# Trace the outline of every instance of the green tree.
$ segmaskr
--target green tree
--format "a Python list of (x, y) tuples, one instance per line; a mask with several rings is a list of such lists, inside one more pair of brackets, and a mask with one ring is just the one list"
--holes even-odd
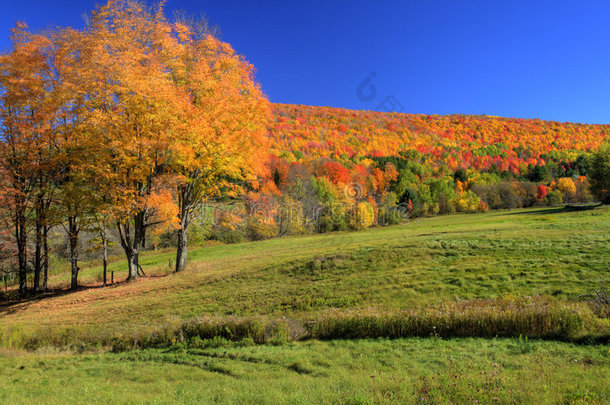
[(606, 204), (610, 204), (610, 143), (606, 143), (599, 148), (597, 152), (593, 154), (589, 175), (591, 192), (602, 202)]

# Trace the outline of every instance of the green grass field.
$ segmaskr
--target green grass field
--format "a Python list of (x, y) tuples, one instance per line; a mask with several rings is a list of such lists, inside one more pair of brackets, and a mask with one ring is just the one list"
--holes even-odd
[(302, 404), (321, 403), (336, 404), (401, 403), (463, 403), (538, 404), (587, 403), (604, 404), (610, 401), (608, 378), (610, 374), (610, 354), (607, 347), (593, 346), (579, 346), (563, 343), (534, 341), (469, 339), (447, 340), (428, 338), (419, 339), (340, 341), (325, 342), (313, 341), (276, 346), (215, 347), (200, 349), (152, 349), (116, 354), (80, 355), (54, 354), (19, 355), (12, 357), (0, 357), (0, 402), (5, 403), (172, 403), (249, 403), (266, 404), (289, 403)]
[[(564, 340), (589, 341), (582, 336), (610, 336), (610, 321), (596, 315), (581, 296), (610, 281), (610, 208), (604, 207), (592, 210), (530, 209), (419, 219), (404, 225), (354, 232), (283, 238), (258, 242), (190, 248), (190, 267), (182, 274), (169, 274), (174, 252), (147, 253), (141, 261), (149, 277), (137, 282), (99, 289), (100, 267), (92, 264), (83, 267), (82, 279), (88, 287), (74, 293), (57, 293), (36, 300), (12, 303), (0, 307), (0, 374), (0, 400), (4, 402), (37, 402), (43, 397), (52, 402), (200, 402), (330, 403), (411, 402), (554, 403), (608, 403), (610, 360), (607, 344), (575, 345)], [(53, 274), (51, 286), (62, 287), (68, 278), (66, 274)], [(110, 267), (116, 274), (126, 275), (125, 263), (118, 259)], [(337, 337), (378, 337), (383, 339), (332, 340)], [(426, 338), (384, 340), (383, 337), (422, 336)], [(216, 335), (238, 342), (205, 340)], [(470, 336), (474, 338), (440, 339), (446, 336)], [(534, 340), (532, 336), (548, 337), (550, 341)], [(510, 340), (493, 336), (514, 336)]]

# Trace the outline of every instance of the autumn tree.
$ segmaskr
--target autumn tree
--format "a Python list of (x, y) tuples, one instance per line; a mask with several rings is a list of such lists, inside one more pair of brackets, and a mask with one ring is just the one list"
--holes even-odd
[(206, 31), (201, 32), (193, 25), (181, 21), (173, 24), (173, 41), (168, 42), (170, 53), (174, 55), (166, 64), (172, 70), (173, 83), (180, 98), (186, 102), (179, 105), (181, 118), (175, 128), (177, 142), (172, 169), (178, 176), (177, 190), (179, 227), (177, 231), (177, 245), (176, 272), (184, 270), (187, 262), (187, 230), (203, 201), (225, 194), (236, 195), (240, 188), (238, 184), (253, 179), (256, 174), (262, 172), (266, 153), (266, 125), (270, 112), (268, 104), (253, 76), (253, 67), (235, 52), (230, 45), (221, 41)]
[(98, 194), (113, 206), (113, 213), (128, 263), (128, 280), (139, 278), (139, 252), (145, 246), (147, 229), (159, 222), (167, 220), (160, 214), (175, 213), (168, 205), (174, 205), (166, 183), (158, 180), (170, 173), (170, 165), (174, 156), (173, 149), (178, 115), (176, 106), (180, 104), (166, 62), (169, 54), (167, 46), (171, 33), (163, 17), (162, 4), (158, 10), (149, 10), (139, 2), (112, 0), (92, 13), (89, 25), (79, 41), (80, 49), (74, 62), (77, 90), (84, 95), (83, 110), (84, 133), (89, 139), (87, 143), (91, 157), (88, 163), (88, 170), (95, 180)]
[(349, 182), (350, 178), (349, 172), (341, 163), (333, 161), (324, 163), (322, 167), (322, 174), (328, 178), (333, 184), (345, 184)]
[(540, 202), (541, 201), (547, 196), (547, 187), (544, 185), (538, 185), (537, 188), (537, 198)]
[(564, 196), (564, 201), (571, 201), (576, 192), (576, 187), (574, 181), (570, 178), (560, 178), (557, 182), (557, 188)]
[[(49, 61), (50, 40), (46, 36), (31, 34), (24, 23), (18, 23), (11, 35), (12, 49), (7, 53), (0, 56), (0, 162), (3, 179), (2, 183), (5, 208), (10, 211), (11, 225), (17, 248), (19, 280), (19, 293), (24, 294), (27, 289), (27, 221), (31, 211), (33, 199), (40, 198), (41, 189), (40, 174), (46, 167), (39, 165), (45, 160), (40, 156), (46, 145), (52, 111), (48, 102), (48, 95), (51, 72)], [(37, 239), (35, 291), (38, 287), (40, 266), (40, 235), (37, 231)], [(40, 207), (36, 207), (37, 213), (37, 225), (40, 221)]]

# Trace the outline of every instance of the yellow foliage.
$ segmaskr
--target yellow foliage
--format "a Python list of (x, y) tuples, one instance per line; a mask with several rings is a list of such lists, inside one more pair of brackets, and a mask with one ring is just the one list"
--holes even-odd
[(557, 187), (558, 190), (565, 194), (572, 195), (576, 193), (576, 187), (574, 181), (570, 178), (564, 177), (566, 178), (561, 178), (558, 180)]
[(352, 223), (353, 227), (357, 229), (365, 229), (373, 225), (375, 217), (374, 209), (369, 203), (365, 202), (361, 202), (356, 205), (355, 209), (354, 216)]

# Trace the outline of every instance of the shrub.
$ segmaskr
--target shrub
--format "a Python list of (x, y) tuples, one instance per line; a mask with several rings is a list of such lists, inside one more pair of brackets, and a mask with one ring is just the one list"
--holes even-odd
[(373, 225), (375, 217), (375, 213), (373, 208), (371, 204), (367, 202), (361, 202), (356, 205), (350, 225), (355, 229), (365, 229)]
[(557, 189), (561, 192), (563, 196), (563, 200), (569, 202), (573, 201), (576, 194), (576, 187), (574, 181), (570, 178), (565, 177), (558, 179), (557, 184)]
[(211, 232), (209, 238), (212, 240), (216, 240), (220, 242), (227, 243), (241, 243), (244, 239), (244, 235), (241, 229), (233, 229), (222, 227), (215, 227)]
[(475, 212), (479, 210), (481, 202), (479, 198), (471, 189), (466, 192), (462, 193), (463, 194), (456, 199), (456, 205), (457, 211), (462, 212)]
[(560, 205), (563, 201), (563, 197), (561, 192), (557, 190), (552, 190), (550, 191), (549, 191), (546, 197), (546, 201), (547, 205), (552, 206)]
[(297, 235), (306, 233), (307, 229), (305, 225), (305, 218), (303, 212), (303, 207), (302, 203), (288, 196), (282, 196), (280, 199), (280, 205), (275, 219), (278, 229), (278, 233), (280, 236), (285, 235)]
[(456, 211), (454, 201), (456, 196), (455, 185), (452, 178), (443, 178), (441, 179), (434, 179), (427, 182), (430, 188), (430, 193), (433, 203), (438, 205), (438, 212), (443, 213), (453, 213)]
[(537, 188), (535, 184), (531, 182), (515, 182), (514, 185), (516, 195), (518, 199), (518, 207), (530, 207), (535, 205), (538, 201), (538, 192)]
[(610, 292), (605, 287), (601, 286), (597, 289), (592, 292), (592, 293), (582, 296), (591, 306), (596, 315), (600, 317), (606, 318), (610, 318)]
[(474, 184), (471, 190), (483, 201), (491, 208), (494, 209), (500, 208), (502, 205), (502, 201), (495, 185), (491, 184)]
[(575, 197), (576, 201), (581, 202), (587, 203), (593, 201), (594, 197), (590, 192), (590, 184), (587, 178), (582, 176), (575, 182), (576, 188), (576, 195)]
[(215, 213), (214, 222), (209, 238), (215, 240), (226, 243), (240, 243), (244, 238), (242, 219), (241, 216), (227, 209), (228, 210), (219, 210)]
[(499, 209), (503, 208), (505, 209), (521, 207), (521, 202), (515, 188), (512, 183), (504, 182), (497, 184), (476, 184), (472, 186), (472, 191), (492, 209)]
[(232, 341), (238, 341), (247, 338), (251, 338), (257, 343), (265, 343), (265, 325), (263, 321), (254, 319), (226, 318), (196, 318), (186, 322), (180, 327), (180, 331), (187, 340), (197, 336), (203, 340), (208, 339), (221, 338)]
[(290, 337), (290, 332), (289, 325), (285, 322), (280, 321), (273, 323), (267, 327), (267, 334), (266, 341), (274, 345), (282, 345), (287, 343)]
[(248, 218), (246, 229), (248, 238), (253, 241), (269, 239), (274, 237), (278, 235), (278, 226), (272, 221), (266, 221), (256, 216)]
[(542, 185), (539, 185), (537, 188), (537, 197), (539, 201), (540, 201), (544, 200), (547, 195), (547, 190), (546, 186)]
[[(251, 318), (225, 317), (196, 318), (182, 322), (177, 320), (163, 325), (141, 328), (127, 332), (101, 331), (92, 327), (48, 328), (31, 330), (26, 333), (19, 329), (0, 329), (0, 341), (4, 347), (23, 348), (33, 350), (43, 347), (56, 347), (82, 351), (95, 348), (109, 348), (115, 352), (144, 348), (172, 347), (177, 350), (236, 345), (244, 346), (263, 343), (282, 344), (290, 340), (314, 339), (340, 339), (422, 337), (523, 337), (576, 341), (583, 341), (596, 335), (583, 335), (598, 330), (601, 321), (585, 303), (563, 304), (550, 298), (534, 297), (530, 298), (490, 300), (474, 300), (444, 304), (437, 307), (388, 313), (369, 311), (335, 311), (320, 315), (314, 320), (290, 319), (269, 320), (262, 317)], [(605, 302), (603, 316), (607, 316), (607, 290), (602, 297)], [(598, 297), (591, 296), (597, 302), (601, 302)]]
[(335, 231), (340, 231), (347, 230), (348, 226), (347, 222), (343, 216), (335, 216), (327, 213), (323, 213), (318, 219), (317, 226), (317, 231), (323, 233)]

